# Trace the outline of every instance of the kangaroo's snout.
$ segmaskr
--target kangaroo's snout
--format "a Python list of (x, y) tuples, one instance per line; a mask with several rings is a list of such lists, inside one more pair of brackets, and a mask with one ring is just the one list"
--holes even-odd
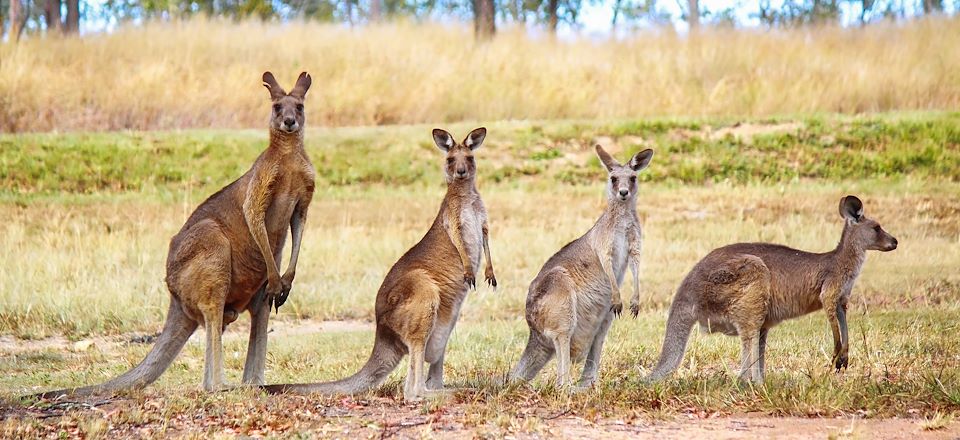
[(891, 237), (891, 239), (887, 245), (882, 251), (887, 252), (897, 249), (898, 245), (898, 241), (895, 237)]
[(459, 178), (463, 178), (467, 175), (465, 174), (467, 173), (466, 168), (462, 167), (456, 169), (456, 176)]
[(621, 199), (625, 199), (629, 193), (630, 192), (626, 189), (620, 189), (619, 192)]

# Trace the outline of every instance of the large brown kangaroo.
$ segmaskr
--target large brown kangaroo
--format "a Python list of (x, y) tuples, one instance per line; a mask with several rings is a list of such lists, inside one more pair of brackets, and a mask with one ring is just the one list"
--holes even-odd
[[(279, 307), (287, 298), (294, 278), (307, 211), (313, 195), (315, 171), (303, 147), (304, 99), (312, 80), (306, 72), (301, 73), (289, 95), (279, 86), (271, 72), (265, 72), (262, 79), (271, 96), (270, 145), (244, 175), (207, 199), (194, 211), (180, 231), (171, 241), (167, 261), (167, 284), (171, 297), (166, 323), (153, 348), (139, 365), (118, 377), (100, 385), (46, 392), (38, 396), (48, 398), (69, 394), (84, 395), (142, 387), (155, 381), (167, 368), (199, 325), (204, 324), (206, 335), (206, 349), (203, 390), (212, 391), (224, 388), (223, 358), (221, 338), (223, 329), (244, 310), (250, 311), (252, 321), (243, 379), (243, 383), (262, 385), (264, 380), (268, 321), (271, 303)], [(278, 264), (289, 227), (292, 235), (292, 252), (287, 270), (281, 277)]]
[[(433, 137), (437, 146), (446, 153), (445, 171), (447, 192), (435, 221), (422, 240), (405, 253), (388, 273), (377, 294), (375, 307), (376, 331), (373, 349), (368, 361), (356, 374), (338, 381), (319, 383), (270, 385), (265, 390), (274, 393), (283, 392), (337, 394), (354, 394), (378, 387), (406, 353), (410, 354), (410, 365), (403, 391), (405, 400), (414, 401), (441, 391), (443, 387), (443, 362), (447, 342), (459, 315), (460, 308), (470, 287), (474, 287), (482, 251), (486, 259), (485, 279), (494, 288), (497, 284), (490, 254), (486, 211), (476, 186), (476, 168), (473, 152), (481, 146), (486, 134), (486, 128), (477, 128), (458, 145), (450, 133), (439, 129), (433, 130)], [(430, 363), (428, 377), (424, 377), (424, 362)]]
[(718, 248), (699, 261), (682, 282), (671, 305), (664, 342), (659, 360), (648, 381), (660, 380), (675, 370), (681, 362), (691, 328), (697, 321), (705, 331), (740, 336), (742, 343), (740, 380), (762, 383), (764, 371), (764, 356), (768, 331), (782, 321), (802, 316), (822, 308), (826, 313), (834, 338), (833, 365), (838, 371), (848, 365), (848, 334), (846, 313), (849, 296), (865, 260), (867, 250), (893, 251), (897, 246), (897, 240), (883, 229), (877, 221), (864, 216), (862, 203), (856, 196), (846, 196), (840, 200), (839, 211), (845, 222), (839, 244), (834, 250), (824, 253), (810, 253), (779, 245), (764, 243), (741, 243)]
[(642, 239), (641, 225), (636, 211), (637, 191), (637, 173), (648, 166), (653, 156), (653, 150), (647, 149), (634, 155), (626, 165), (620, 164), (597, 144), (596, 151), (609, 175), (606, 191), (608, 202), (606, 209), (591, 229), (584, 235), (565, 246), (548, 260), (529, 287), (526, 305), (526, 317), (530, 330), (528, 343), (517, 365), (510, 374), (511, 379), (532, 380), (555, 353), (558, 358), (558, 385), (563, 386), (567, 384), (571, 362), (586, 361), (577, 387), (591, 387), (597, 377), (603, 343), (614, 316), (622, 312), (620, 288), (628, 265), (633, 275), (634, 291), (631, 301), (631, 310), (635, 317), (639, 310), (639, 262)]

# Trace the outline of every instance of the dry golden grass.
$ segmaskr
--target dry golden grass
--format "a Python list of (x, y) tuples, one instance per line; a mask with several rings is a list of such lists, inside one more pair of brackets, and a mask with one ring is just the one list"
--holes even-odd
[(667, 33), (642, 33), (622, 41), (552, 41), (507, 28), (490, 44), (476, 45), (468, 25), (394, 24), (370, 28), (349, 29), (334, 25), (239, 23), (200, 20), (131, 27), (106, 35), (93, 35), (80, 39), (38, 38), (0, 46), (0, 131), (143, 129), (195, 127), (262, 127), (266, 94), (259, 81), (261, 71), (271, 70), (288, 85), (302, 69), (312, 72), (315, 84), (310, 93), (310, 122), (315, 125), (349, 125), (480, 120), (632, 117), (650, 115), (687, 115), (758, 116), (820, 112), (866, 112), (912, 109), (956, 109), (960, 103), (960, 19), (933, 19), (901, 24), (878, 24), (863, 29), (819, 28), (792, 30), (711, 30), (695, 41)]

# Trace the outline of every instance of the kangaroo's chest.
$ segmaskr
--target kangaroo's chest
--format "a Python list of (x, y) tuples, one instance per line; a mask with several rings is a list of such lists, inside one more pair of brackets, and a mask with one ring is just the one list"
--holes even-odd
[(471, 203), (464, 206), (460, 214), (460, 228), (466, 253), (475, 271), (479, 268), (483, 245), (483, 238), (482, 227), (486, 219), (486, 213), (481, 203)]
[(306, 161), (298, 165), (294, 171), (282, 176), (275, 182), (271, 199), (266, 214), (265, 223), (269, 234), (273, 236), (284, 236), (290, 225), (291, 219), (298, 204), (309, 204), (315, 185), (314, 180), (315, 172), (311, 164)]

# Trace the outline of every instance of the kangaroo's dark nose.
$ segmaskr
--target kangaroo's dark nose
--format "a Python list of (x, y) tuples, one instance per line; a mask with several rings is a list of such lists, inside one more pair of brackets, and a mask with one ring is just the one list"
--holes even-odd
[(624, 189), (620, 189), (619, 191), (619, 195), (622, 197), (626, 197), (628, 193), (628, 190)]
[(293, 118), (285, 118), (284, 120), (284, 124), (289, 127), (293, 126), (296, 122), (297, 121)]
[(893, 248), (895, 249), (898, 245), (898, 240), (895, 238), (893, 238), (892, 243)]
[(460, 177), (466, 176), (465, 175), (466, 173), (466, 169), (462, 168), (458, 168), (456, 171), (457, 175)]

